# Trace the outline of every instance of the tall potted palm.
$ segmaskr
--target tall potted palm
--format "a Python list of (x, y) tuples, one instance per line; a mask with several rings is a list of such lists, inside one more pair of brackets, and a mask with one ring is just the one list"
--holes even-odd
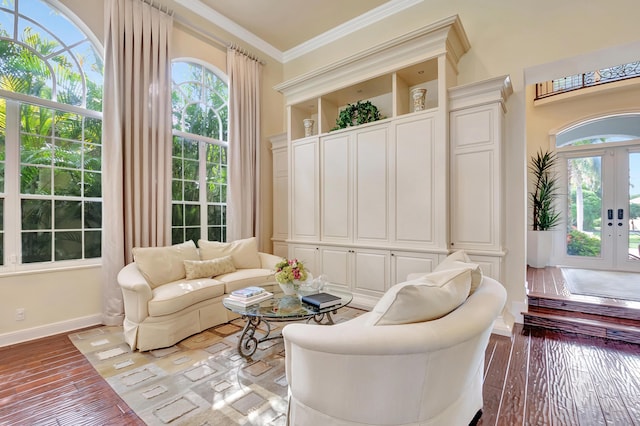
[(555, 203), (559, 194), (559, 180), (555, 168), (557, 160), (556, 154), (549, 151), (545, 151), (541, 149), (531, 159), (529, 169), (534, 178), (534, 184), (533, 191), (528, 194), (532, 209), (532, 230), (528, 231), (527, 262), (531, 267), (542, 268), (548, 265), (552, 249), (552, 230), (560, 221), (560, 213), (556, 209)]

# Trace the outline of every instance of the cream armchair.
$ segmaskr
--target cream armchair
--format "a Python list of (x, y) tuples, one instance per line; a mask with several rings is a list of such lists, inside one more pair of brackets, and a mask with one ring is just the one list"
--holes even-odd
[(482, 393), (484, 357), (493, 323), (504, 307), (507, 293), (502, 285), (493, 279), (485, 277), (477, 288), (459, 307), (443, 317), (428, 321), (396, 325), (374, 325), (375, 309), (352, 320), (332, 326), (290, 324), (283, 328), (286, 353), (286, 373), (290, 392), (289, 425), (468, 425), (483, 407)]

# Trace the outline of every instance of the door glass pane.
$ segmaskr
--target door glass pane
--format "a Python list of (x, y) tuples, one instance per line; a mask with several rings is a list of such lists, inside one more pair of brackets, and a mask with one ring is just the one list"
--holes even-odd
[(628, 207), (630, 221), (629, 226), (628, 244), (629, 260), (640, 260), (640, 153), (629, 153), (629, 209)]
[(601, 157), (568, 158), (567, 168), (568, 172), (568, 213), (567, 222), (568, 226), (567, 233), (567, 254), (573, 256), (600, 257), (602, 249), (601, 242), (602, 218), (602, 194)]

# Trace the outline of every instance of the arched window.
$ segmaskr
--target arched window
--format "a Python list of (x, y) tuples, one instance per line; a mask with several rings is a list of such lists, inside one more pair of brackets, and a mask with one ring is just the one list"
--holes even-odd
[(226, 241), (227, 162), (228, 104), (228, 86), (226, 80), (208, 66), (192, 61), (174, 61), (172, 65), (173, 90), (172, 94), (173, 120), (172, 225), (172, 242), (177, 243), (190, 240), (206, 239), (212, 241)]
[(99, 258), (101, 253), (102, 202), (101, 197), (101, 156), (103, 63), (95, 44), (73, 21), (74, 17), (66, 15), (49, 4), (38, 0), (8, 0), (0, 3), (0, 214), (4, 227), (1, 232), (2, 264), (16, 267), (28, 264), (38, 268), (43, 262), (74, 261)]

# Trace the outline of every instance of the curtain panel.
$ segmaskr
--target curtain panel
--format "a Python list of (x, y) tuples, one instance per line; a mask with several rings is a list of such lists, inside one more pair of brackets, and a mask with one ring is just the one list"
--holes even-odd
[(258, 216), (260, 209), (260, 185), (259, 181), (260, 171), (261, 112), (262, 64), (257, 60), (248, 56), (234, 47), (229, 47), (227, 53), (227, 71), (229, 78), (229, 149), (228, 156), (229, 168), (227, 204), (227, 241), (256, 236), (260, 237)]
[(171, 175), (171, 62), (170, 47), (173, 17), (140, 0), (105, 0), (105, 75), (103, 101), (103, 238), (102, 249), (103, 271), (103, 322), (108, 325), (121, 324), (124, 316), (122, 294), (117, 282), (117, 274), (123, 266), (133, 260), (132, 247), (164, 246), (170, 244)]

